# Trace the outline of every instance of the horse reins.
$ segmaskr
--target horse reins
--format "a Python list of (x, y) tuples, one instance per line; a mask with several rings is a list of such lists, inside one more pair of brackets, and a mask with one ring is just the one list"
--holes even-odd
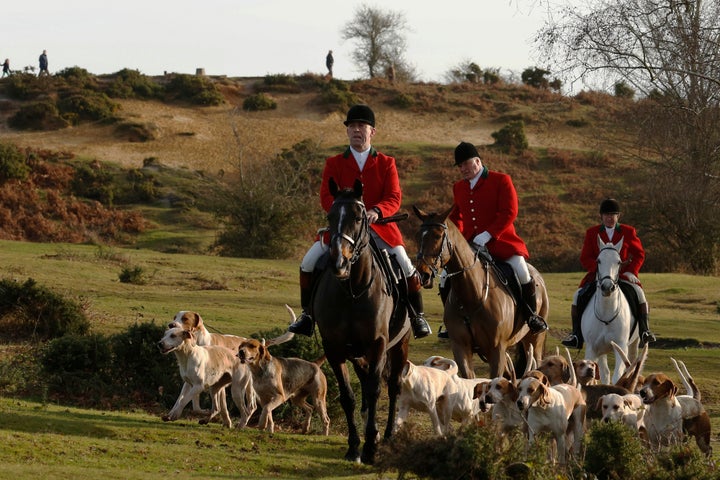
[[(611, 291), (615, 291), (618, 287), (620, 273), (618, 269), (618, 275), (614, 278), (609, 275), (599, 277), (599, 269), (596, 269), (596, 284), (597, 288), (601, 288), (602, 282), (607, 279), (612, 283), (612, 287)], [(593, 308), (595, 316), (598, 320), (606, 325), (608, 325), (614, 321), (618, 316), (620, 312), (620, 307), (618, 305), (612, 317), (608, 320), (604, 320), (600, 317), (598, 313), (597, 306), (598, 299), (597, 294), (593, 296)], [(602, 251), (611, 249), (617, 251), (614, 247), (604, 247), (599, 251), (598, 256)]]

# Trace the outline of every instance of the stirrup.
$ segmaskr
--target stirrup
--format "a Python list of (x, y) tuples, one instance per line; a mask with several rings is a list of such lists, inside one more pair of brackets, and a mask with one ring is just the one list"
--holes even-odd
[(647, 330), (640, 335), (640, 338), (639, 347), (642, 348), (648, 343), (654, 342), (656, 341), (656, 337), (655, 336), (651, 331)]
[(439, 327), (438, 334), (438, 338), (443, 339), (449, 339), (449, 334), (447, 330), (448, 329), (443, 329), (444, 324)]
[(534, 314), (528, 319), (527, 324), (530, 329), (532, 333), (540, 333), (547, 330), (549, 328), (546, 322), (539, 315)]
[(580, 349), (582, 347), (582, 343), (579, 338), (578, 336), (573, 333), (570, 333), (566, 338), (561, 341), (561, 344), (567, 347)]
[(431, 334), (432, 332), (429, 325), (423, 315), (424, 314), (419, 314), (418, 316), (410, 320), (411, 325), (413, 332), (414, 338), (417, 339), (425, 337)]
[(294, 322), (288, 326), (288, 331), (292, 333), (304, 335), (309, 337), (312, 336), (314, 328), (314, 322), (311, 316), (304, 311), (303, 311), (298, 319)]

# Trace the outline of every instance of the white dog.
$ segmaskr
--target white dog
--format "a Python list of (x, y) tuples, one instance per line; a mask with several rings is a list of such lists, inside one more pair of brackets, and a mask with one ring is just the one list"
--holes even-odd
[(517, 429), (525, 430), (526, 423), (521, 411), (518, 407), (517, 402), (518, 395), (516, 374), (512, 360), (506, 353), (507, 359), (507, 371), (510, 377), (509, 379), (502, 376), (494, 378), (488, 383), (479, 384), (475, 387), (474, 396), (480, 400), (481, 410), (483, 405), (490, 406), (492, 410), (491, 417), (493, 422), (498, 425), (502, 434), (507, 434)]
[[(162, 338), (157, 344), (162, 354), (175, 353), (184, 384), (176, 403), (167, 415), (163, 417), (164, 422), (178, 419), (185, 406), (202, 391), (209, 391), (212, 399), (212, 410), (208, 418), (200, 422), (206, 423), (219, 413), (224, 426), (230, 428), (232, 424), (227, 408), (225, 396), (225, 387), (230, 384), (233, 398), (240, 409), (243, 402), (246, 383), (250, 377), (232, 352), (225, 347), (213, 345), (198, 345), (192, 333), (178, 326), (167, 330)], [(240, 422), (246, 425), (248, 418), (243, 417)]]
[(531, 445), (536, 435), (542, 432), (551, 432), (557, 446), (557, 458), (561, 464), (565, 464), (567, 454), (579, 454), (581, 443), (584, 433), (584, 427), (586, 408), (585, 402), (579, 389), (575, 386), (576, 380), (573, 369), (570, 369), (572, 384), (560, 384), (551, 386), (549, 380), (541, 373), (523, 378), (519, 383), (517, 405), (520, 410), (527, 415), (527, 426), (528, 440)]
[(439, 413), (442, 422), (445, 426), (445, 433), (449, 433), (451, 429), (451, 419), (466, 425), (477, 419), (481, 411), (479, 402), (475, 394), (475, 389), (477, 385), (489, 382), (489, 379), (481, 378), (466, 379), (458, 376), (458, 365), (454, 360), (440, 356), (431, 356), (423, 362), (423, 365), (437, 369), (443, 370), (450, 376), (451, 382), (447, 383), (443, 392), (444, 400), (439, 407)]
[(444, 435), (447, 431), (451, 410), (448, 404), (448, 399), (445, 395), (446, 387), (453, 383), (450, 375), (444, 370), (422, 365), (416, 365), (407, 359), (402, 371), (400, 379), (401, 389), (398, 398), (398, 411), (395, 423), (395, 430), (399, 429), (406, 420), (411, 408), (428, 413), (435, 435)]
[(599, 397), (596, 409), (602, 412), (602, 416), (601, 420), (604, 422), (620, 422), (638, 431), (643, 425), (642, 419), (645, 411), (642, 400), (638, 394), (631, 394), (620, 395), (616, 393), (610, 393)]

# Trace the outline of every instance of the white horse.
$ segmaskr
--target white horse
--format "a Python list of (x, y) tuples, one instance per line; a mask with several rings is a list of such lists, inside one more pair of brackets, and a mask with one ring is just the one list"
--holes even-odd
[(605, 384), (614, 383), (620, 378), (626, 367), (616, 353), (613, 376), (611, 380), (607, 355), (614, 351), (612, 341), (632, 360), (636, 359), (638, 348), (638, 336), (637, 329), (630, 338), (633, 321), (630, 305), (618, 285), (622, 264), (620, 255), (623, 239), (615, 245), (611, 242), (605, 243), (598, 237), (599, 253), (597, 259), (596, 290), (582, 315), (581, 328), (586, 344), (585, 359), (597, 361), (600, 372), (600, 381)]

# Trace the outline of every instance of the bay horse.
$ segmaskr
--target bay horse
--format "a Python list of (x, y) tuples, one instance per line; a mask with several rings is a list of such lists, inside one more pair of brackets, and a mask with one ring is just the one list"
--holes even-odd
[[(542, 358), (546, 337), (546, 331), (535, 334), (531, 333), (525, 322), (525, 310), (518, 305), (488, 261), (473, 250), (454, 223), (447, 218), (453, 209), (452, 207), (443, 213), (427, 213), (414, 206), (415, 213), (422, 222), (418, 234), (419, 251), (415, 267), (421, 272), (424, 288), (432, 288), (434, 277), (444, 268), (452, 287), (444, 306), (444, 323), (449, 335), (454, 358), (459, 368), (460, 375), (465, 378), (475, 378), (472, 362), (474, 353), (489, 364), (489, 378), (502, 376), (506, 366), (506, 352), (517, 343), (515, 366), (521, 375), (527, 364), (527, 355), (532, 344), (532, 354), (538, 364)], [(543, 278), (533, 266), (528, 264), (531, 275), (536, 284), (538, 314), (547, 319), (549, 307), (547, 292)]]
[[(584, 358), (598, 362), (601, 383), (615, 383), (625, 370), (625, 364), (612, 346), (613, 341), (631, 361), (637, 357), (638, 345), (638, 337), (637, 328), (632, 333), (633, 321), (630, 305), (619, 287), (620, 275), (622, 264), (620, 254), (623, 238), (616, 245), (611, 242), (605, 243), (598, 237), (599, 253), (597, 259), (597, 264), (595, 292), (581, 317), (581, 329), (586, 345)], [(615, 353), (614, 371), (611, 379), (607, 356), (611, 352)]]
[[(338, 381), (340, 401), (348, 425), (348, 449), (344, 459), (373, 465), (377, 448), (378, 430), (376, 418), (383, 374), (387, 375), (386, 379), (389, 399), (388, 416), (384, 437), (390, 438), (395, 421), (397, 398), (401, 389), (400, 376), (408, 355), (410, 325), (404, 303), (396, 300), (391, 283), (373, 252), (366, 210), (362, 200), (362, 183), (357, 179), (353, 188), (340, 190), (332, 178), (328, 186), (335, 199), (327, 215), (330, 241), (328, 265), (318, 278), (312, 305), (313, 315), (317, 323), (326, 357)], [(364, 444), (360, 453), (360, 439), (355, 422), (355, 398), (350, 382), (347, 360), (351, 363), (360, 382), (362, 399), (361, 410), (365, 419)]]

